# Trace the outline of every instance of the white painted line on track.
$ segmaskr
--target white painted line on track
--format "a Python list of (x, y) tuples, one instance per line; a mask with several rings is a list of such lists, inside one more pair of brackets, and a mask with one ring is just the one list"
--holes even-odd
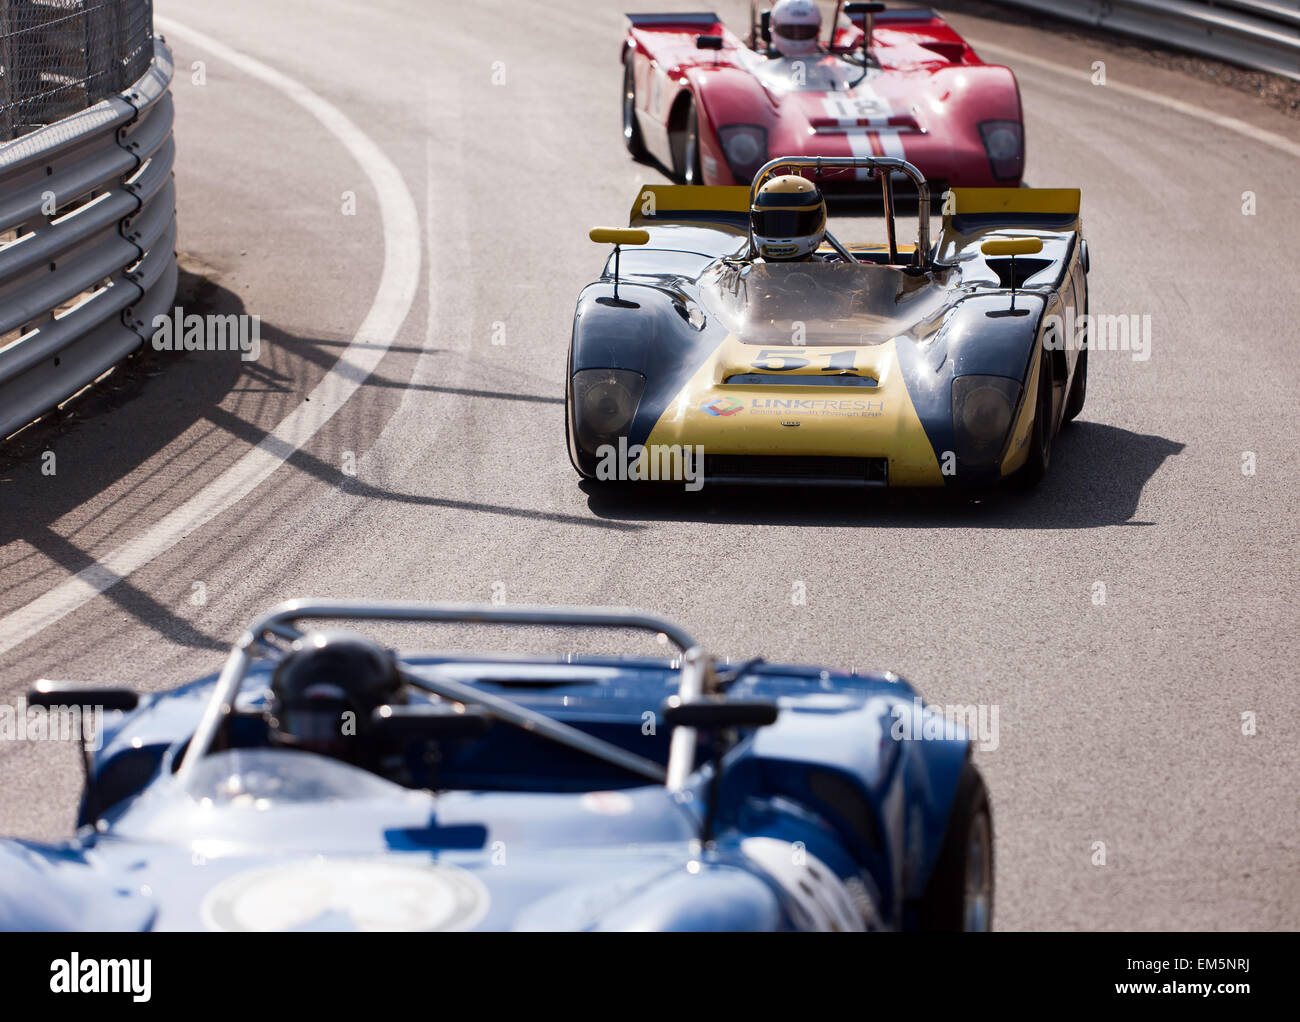
[(371, 307), (350, 344), (305, 401), (289, 414), (265, 439), (211, 483), (155, 524), (32, 602), (0, 619), (0, 654), (7, 651), (49, 627), (150, 562), (247, 496), (308, 441), (352, 396), (379, 364), (407, 317), (419, 286), (422, 251), (417, 207), (397, 167), (343, 112), (301, 83), (203, 33), (161, 16), (155, 19), (161, 30), (202, 50), (284, 94), (318, 120), (351, 154), (371, 182), (379, 201), (384, 237), (384, 261), (379, 284)]
[(1285, 137), (1258, 127), (1236, 118), (1215, 113), (1198, 106), (1155, 92), (1108, 78), (1104, 86), (1092, 86), (1092, 76), (1089, 72), (1061, 66), (1058, 62), (1030, 55), (992, 42), (979, 40), (966, 36), (967, 41), (978, 51), (987, 49), (1006, 55), (1018, 62), (1086, 83), (1095, 88), (1132, 96), (1237, 133), (1300, 159), (1300, 144)]

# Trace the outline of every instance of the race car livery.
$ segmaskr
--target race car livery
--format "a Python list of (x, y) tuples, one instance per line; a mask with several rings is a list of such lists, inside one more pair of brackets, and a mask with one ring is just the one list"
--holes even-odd
[[(970, 759), (974, 732), (923, 701), (908, 684), (890, 673), (712, 659), (680, 625), (649, 614), (610, 610), (311, 600), (282, 603), (253, 622), (234, 646), (220, 674), (150, 695), (73, 683), (39, 682), (27, 699), (44, 713), (88, 704), (106, 708), (105, 725), (87, 759), (77, 836), (59, 845), (0, 840), (0, 930), (746, 930), (989, 929), (993, 910), (993, 831), (988, 795)], [(361, 721), (336, 720), (337, 754), (275, 740), (288, 718), (277, 705), (277, 671), (300, 651), (325, 648), (332, 639), (303, 625), (326, 620), (634, 630), (674, 644), (677, 656), (392, 654), (397, 676), (387, 702)], [(384, 756), (370, 760), (348, 751), (348, 723), (353, 741), (382, 742)]]
[[(812, 54), (786, 58), (773, 49), (765, 4), (754, 3), (747, 39), (738, 38), (712, 13), (632, 14), (621, 56), (623, 136), (632, 155), (654, 158), (686, 184), (747, 184), (768, 158), (781, 155), (884, 156), (908, 160), (936, 185), (968, 187), (1016, 187), (1022, 179), (1025, 157), (1023, 117), (1017, 79), (1008, 67), (984, 64), (968, 44), (931, 9), (867, 10), (881, 4), (836, 4), (823, 40)], [(862, 169), (829, 174), (826, 183), (833, 188), (865, 179)]]
[[(921, 487), (995, 484), (1011, 478), (1033, 484), (1046, 472), (1057, 432), (1082, 409), (1086, 385), (1087, 248), (1081, 236), (1078, 189), (953, 189), (946, 195), (940, 235), (930, 245), (928, 185), (915, 166), (885, 158), (782, 158), (764, 166), (751, 187), (646, 186), (633, 204), (630, 229), (593, 231), (592, 238), (619, 243), (601, 278), (583, 290), (576, 306), (569, 357), (566, 428), (571, 461), (587, 479), (605, 479), (611, 449), (644, 460), (678, 448), (707, 482), (767, 482)], [(769, 262), (755, 256), (749, 222), (751, 193), (777, 169), (845, 169), (877, 170), (885, 179), (887, 244), (842, 245), (829, 231), (817, 259)], [(908, 174), (921, 194), (916, 245), (897, 245), (888, 181), (899, 172)], [(653, 478), (644, 463), (634, 472), (621, 465), (618, 478)]]

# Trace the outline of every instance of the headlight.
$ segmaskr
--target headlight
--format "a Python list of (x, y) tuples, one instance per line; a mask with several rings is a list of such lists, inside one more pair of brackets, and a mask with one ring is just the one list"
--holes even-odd
[(1023, 127), (1019, 122), (1013, 121), (997, 120), (982, 122), (979, 126), (981, 138), (992, 167), (994, 177), (999, 180), (1015, 180), (1023, 174)]
[(641, 374), (627, 370), (605, 369), (593, 369), (575, 372), (572, 383), (575, 414), (576, 438), (579, 446), (590, 454), (596, 454), (598, 447), (623, 435), (631, 423), (646, 381)]
[(1020, 386), (1016, 381), (1002, 377), (971, 375), (958, 377), (953, 382), (953, 421), (959, 462), (970, 468), (988, 467), (996, 464), (1004, 448), (1020, 392)]
[(754, 125), (732, 125), (718, 129), (718, 138), (729, 168), (739, 183), (750, 183), (757, 171), (767, 160), (767, 134), (764, 128)]

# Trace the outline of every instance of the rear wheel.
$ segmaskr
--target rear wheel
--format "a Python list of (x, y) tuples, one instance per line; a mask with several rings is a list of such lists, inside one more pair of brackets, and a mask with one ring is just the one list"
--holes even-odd
[(625, 69), (623, 79), (622, 102), (622, 112), (623, 134), (626, 146), (631, 155), (638, 160), (645, 159), (648, 154), (643, 142), (636, 116), (636, 95), (635, 88), (634, 55), (633, 50), (628, 50), (624, 59)]
[(990, 806), (984, 782), (973, 764), (967, 762), (963, 768), (938, 859), (921, 903), (920, 924), (923, 929), (935, 931), (987, 931), (992, 929), (994, 889), (993, 831)]

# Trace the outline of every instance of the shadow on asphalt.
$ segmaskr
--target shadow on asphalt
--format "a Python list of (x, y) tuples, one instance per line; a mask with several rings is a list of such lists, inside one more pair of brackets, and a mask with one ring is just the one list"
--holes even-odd
[(1097, 423), (1076, 421), (1058, 435), (1048, 476), (1033, 492), (997, 491), (977, 496), (944, 490), (844, 490), (813, 488), (731, 487), (704, 487), (697, 492), (685, 492), (681, 483), (650, 484), (581, 482), (591, 511), (600, 518), (621, 521), (669, 521), (735, 524), (899, 528), (1077, 529), (1119, 525), (1144, 526), (1155, 523), (1134, 520), (1142, 489), (1167, 458), (1182, 452), (1184, 444)]
[[(303, 384), (266, 362), (248, 362), (220, 353), (155, 352), (147, 343), (106, 377), (64, 406), (0, 445), (0, 546), (24, 544), (71, 576), (94, 565), (94, 557), (55, 523), (79, 514), (92, 524), (97, 517), (116, 513), (129, 518), (119, 505), (134, 498), (130, 492), (104, 507), (102, 496), (193, 428), (214, 427), (249, 445), (260, 444), (277, 422), (257, 422), (224, 407), (235, 393), (260, 394), (291, 393)], [(635, 533), (644, 526), (571, 514), (448, 499), (369, 485), (303, 449), (291, 455), (288, 464), (343, 491), (376, 500), (483, 513), (516, 519), (548, 520), (588, 529)], [(134, 617), (179, 645), (224, 651), (229, 643), (206, 634), (127, 579), (108, 588), (103, 595)], [(182, 265), (175, 304), (200, 315), (242, 315), (247, 311), (240, 296)], [(328, 371), (348, 341), (292, 335), (262, 322), (261, 342)], [(563, 397), (427, 385), (418, 389), (485, 398), (563, 405)], [(358, 435), (374, 437), (381, 432), (388, 413), (376, 402), (349, 402)], [(411, 385), (374, 373), (366, 380), (365, 389), (403, 390)], [(46, 451), (56, 454), (58, 471), (52, 478), (42, 472)], [(15, 562), (9, 568), (22, 577), (22, 568)]]
[[(3, 486), (4, 512), (0, 517), (0, 546), (23, 541), (72, 576), (95, 563), (89, 554), (53, 528), (53, 523), (89, 504), (208, 415), (238, 383), (245, 363), (237, 359), (180, 357), (154, 351), (147, 343), (105, 378), (56, 411), (0, 445), (0, 482)], [(229, 645), (207, 635), (125, 579), (104, 594), (124, 609), (184, 646), (226, 650)], [(242, 314), (243, 304), (239, 297), (182, 266), (175, 303), (200, 314)], [(54, 451), (59, 469), (53, 478), (42, 474), (43, 455)]]

